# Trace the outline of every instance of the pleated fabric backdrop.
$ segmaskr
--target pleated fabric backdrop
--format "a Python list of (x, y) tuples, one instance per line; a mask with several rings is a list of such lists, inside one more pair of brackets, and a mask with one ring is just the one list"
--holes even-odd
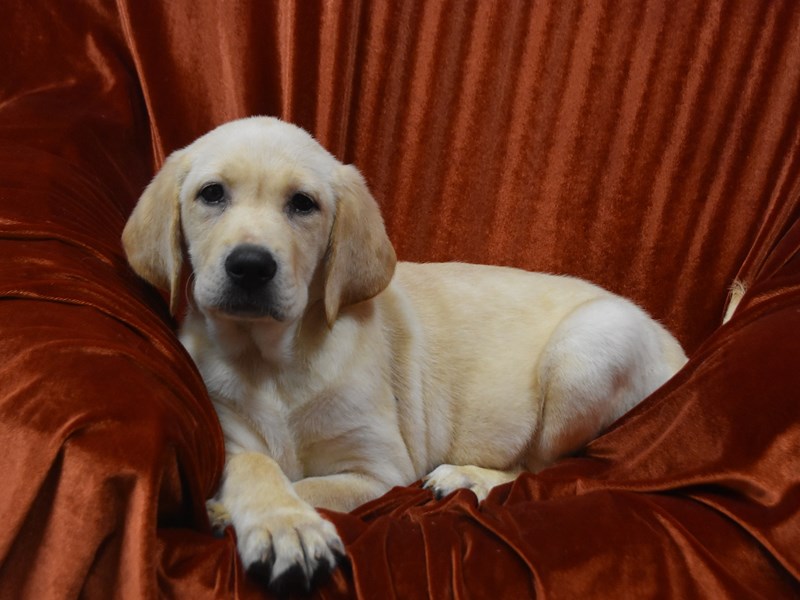
[(489, 262), (586, 277), (637, 300), (673, 328), (690, 351), (719, 324), (726, 293), (735, 276), (751, 279), (797, 206), (785, 200), (796, 190), (798, 162), (797, 75), (800, 65), (798, 14), (792, 2), (557, 2), (436, 0), (431, 2), (168, 3), (156, 9), (149, 3), (127, 3), (125, 17), (152, 122), (158, 159), (220, 122), (252, 114), (275, 114), (311, 130), (334, 154), (361, 167), (382, 205), (390, 234), (402, 259)]
[[(319, 597), (800, 597), (800, 411), (800, 262), (800, 6), (794, 0), (688, 1), (360, 0), (141, 0), (3, 1), (0, 10), (0, 299), (0, 471), (5, 489), (0, 505), (0, 598), (119, 597), (258, 598), (266, 595), (240, 571), (232, 532), (212, 538), (202, 504), (215, 490), (224, 458), (221, 433), (196, 371), (176, 340), (163, 301), (127, 270), (118, 235), (140, 192), (166, 155), (223, 121), (255, 114), (277, 115), (307, 128), (338, 157), (361, 168), (380, 204), (401, 260), (464, 260), (582, 276), (634, 299), (675, 332), (692, 357), (686, 369), (577, 457), (500, 489), (479, 507), (467, 491), (438, 503), (416, 485), (395, 490), (349, 515), (329, 513), (348, 546), (350, 564), (318, 592)], [(719, 328), (730, 284), (738, 277), (751, 287), (732, 323)]]

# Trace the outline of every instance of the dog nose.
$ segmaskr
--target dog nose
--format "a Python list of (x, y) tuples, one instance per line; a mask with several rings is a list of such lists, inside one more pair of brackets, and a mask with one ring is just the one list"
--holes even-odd
[(254, 245), (246, 244), (237, 247), (227, 256), (225, 263), (225, 270), (232, 282), (247, 290), (255, 290), (273, 279), (277, 270), (277, 264), (272, 255), (267, 249)]

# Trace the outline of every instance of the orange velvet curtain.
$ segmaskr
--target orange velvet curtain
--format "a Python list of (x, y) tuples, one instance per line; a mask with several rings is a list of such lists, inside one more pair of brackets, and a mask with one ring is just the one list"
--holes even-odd
[[(253, 114), (277, 115), (309, 129), (339, 157), (360, 167), (380, 203), (400, 258), (410, 260), (463, 260), (579, 275), (633, 298), (678, 334), (692, 358), (679, 375), (575, 458), (496, 490), (480, 507), (466, 491), (438, 503), (413, 483), (347, 515), (329, 514), (346, 541), (350, 563), (316, 594), (320, 597), (791, 597), (800, 595), (800, 418), (797, 406), (800, 372), (800, 6), (792, 0), (582, 1), (528, 0), (177, 0), (4, 1), (0, 5), (0, 340), (0, 523), (0, 597), (259, 598), (267, 595), (240, 571), (232, 531), (215, 540), (208, 530), (203, 501), (213, 493), (223, 462), (222, 434), (196, 371), (176, 339), (162, 299), (128, 271), (119, 243), (120, 231), (141, 190), (168, 153), (225, 120)], [(728, 287), (736, 276), (752, 286), (732, 323), (719, 328)]]
[(157, 159), (222, 121), (253, 114), (275, 114), (310, 129), (331, 151), (362, 169), (382, 205), (390, 234), (402, 259), (489, 262), (586, 277), (637, 300), (675, 330), (690, 352), (718, 326), (728, 287), (736, 276), (751, 279), (796, 210), (798, 155), (798, 72), (800, 68), (800, 22), (793, 2), (566, 2), (437, 0), (430, 2), (215, 2), (125, 3), (123, 16), (151, 120)]

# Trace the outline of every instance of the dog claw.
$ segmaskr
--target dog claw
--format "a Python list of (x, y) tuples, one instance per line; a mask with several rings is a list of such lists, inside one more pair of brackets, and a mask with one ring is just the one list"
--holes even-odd
[(306, 565), (297, 563), (288, 568), (278, 575), (274, 577), (274, 560), (260, 561), (252, 564), (248, 569), (247, 573), (279, 597), (295, 594), (306, 594), (327, 581), (335, 570), (347, 562), (347, 556), (336, 551), (334, 555), (334, 562), (324, 559), (319, 561), (312, 572), (308, 573)]
[(286, 570), (270, 582), (269, 587), (271, 591), (280, 597), (293, 593), (308, 593), (311, 589), (314, 578), (316, 573), (309, 576), (301, 564), (296, 564)]

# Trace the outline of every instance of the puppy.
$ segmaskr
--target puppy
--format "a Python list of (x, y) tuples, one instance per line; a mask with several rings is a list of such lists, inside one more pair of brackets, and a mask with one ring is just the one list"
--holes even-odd
[(673, 375), (687, 360), (679, 344), (667, 331), (631, 302), (582, 280), (505, 268), (459, 264), (398, 264), (377, 205), (357, 169), (339, 162), (303, 130), (272, 118), (251, 118), (225, 124), (171, 155), (144, 192), (123, 232), (123, 244), (133, 270), (153, 284), (169, 291), (173, 310), (178, 305), (185, 260), (191, 270), (189, 310), (179, 335), (204, 378), (222, 424), (227, 454), (223, 483), (208, 512), (216, 526), (234, 525), (243, 564), (279, 591), (286, 586), (306, 588), (336, 565), (345, 551), (334, 527), (314, 510), (316, 506), (346, 512), (392, 488), (421, 479), (438, 497), (468, 487), (482, 500), (494, 486), (510, 481), (523, 470), (537, 471), (580, 448)]

